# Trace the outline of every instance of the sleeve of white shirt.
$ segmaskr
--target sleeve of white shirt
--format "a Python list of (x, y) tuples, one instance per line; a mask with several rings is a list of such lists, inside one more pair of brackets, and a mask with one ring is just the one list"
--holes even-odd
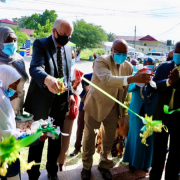
[(166, 85), (167, 87), (171, 86), (169, 83), (169, 79), (166, 80)]
[(128, 85), (127, 78), (129, 77), (125, 77), (123, 81), (123, 86), (127, 86)]

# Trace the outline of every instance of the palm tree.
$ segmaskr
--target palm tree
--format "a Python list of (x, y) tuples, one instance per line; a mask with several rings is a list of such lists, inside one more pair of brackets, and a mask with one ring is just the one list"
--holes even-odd
[(109, 42), (113, 42), (114, 40), (114, 38), (115, 34), (110, 32), (111, 33), (107, 33), (108, 39)]

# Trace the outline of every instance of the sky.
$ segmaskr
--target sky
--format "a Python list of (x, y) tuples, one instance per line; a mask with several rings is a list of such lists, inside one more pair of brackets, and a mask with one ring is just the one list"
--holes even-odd
[(0, 19), (6, 19), (12, 20), (12, 18), (19, 18), (22, 16), (29, 16), (35, 13), (42, 13), (46, 9), (51, 10), (55, 10), (58, 15), (58, 18), (62, 18), (66, 19), (70, 21), (74, 21), (78, 19), (83, 19), (87, 22), (102, 26), (102, 27), (107, 33), (111, 32), (117, 35), (126, 36), (134, 36), (135, 32), (135, 25), (136, 27), (136, 36), (142, 36), (151, 35), (157, 39), (166, 41), (167, 40), (171, 40), (175, 42), (180, 41), (180, 3), (178, 3), (178, 0), (116, 0), (52, 0), (6, 0), (6, 3), (0, 2)]

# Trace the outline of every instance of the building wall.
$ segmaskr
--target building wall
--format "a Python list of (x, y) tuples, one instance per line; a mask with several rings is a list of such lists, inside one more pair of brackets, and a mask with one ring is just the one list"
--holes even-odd
[(3, 26), (5, 26), (17, 28), (17, 25), (9, 24), (5, 23), (1, 23), (0, 21), (0, 27)]

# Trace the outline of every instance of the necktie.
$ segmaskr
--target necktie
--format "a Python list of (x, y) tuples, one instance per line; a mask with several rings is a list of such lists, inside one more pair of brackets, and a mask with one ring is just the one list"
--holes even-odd
[(61, 48), (59, 47), (57, 47), (57, 62), (59, 74), (59, 78), (65, 77), (64, 76), (63, 63), (62, 59), (62, 55)]

